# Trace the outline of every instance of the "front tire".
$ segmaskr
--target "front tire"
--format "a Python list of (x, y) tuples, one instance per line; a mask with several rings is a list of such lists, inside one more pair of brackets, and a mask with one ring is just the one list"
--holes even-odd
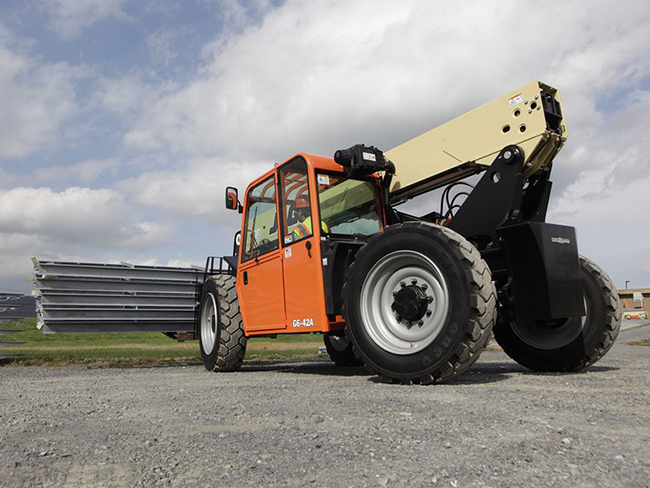
[(616, 289), (610, 278), (598, 265), (581, 256), (580, 264), (586, 316), (544, 321), (499, 321), (493, 330), (497, 342), (509, 356), (523, 366), (536, 371), (560, 372), (577, 371), (593, 364), (605, 355), (612, 346), (620, 330), (621, 316), (621, 303)]
[(409, 222), (388, 227), (383, 233), (373, 236), (364, 247), (357, 252), (355, 261), (349, 269), (344, 290), (344, 305), (343, 312), (355, 351), (369, 370), (396, 382), (411, 383), (437, 383), (449, 380), (462, 372), (475, 362), (486, 345), (496, 317), (496, 294), (490, 271), (477, 249), (460, 235), (448, 228), (422, 222)]
[(236, 281), (235, 277), (228, 275), (219, 275), (208, 278), (203, 286), (200, 306), (199, 321), (199, 328), (200, 350), (203, 363), (208, 371), (221, 372), (229, 372), (238, 370), (244, 359), (247, 340), (244, 333), (235, 285)]

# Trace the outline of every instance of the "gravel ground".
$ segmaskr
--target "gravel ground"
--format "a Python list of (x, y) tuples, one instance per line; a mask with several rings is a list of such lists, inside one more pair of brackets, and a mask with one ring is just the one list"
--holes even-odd
[(246, 363), (240, 373), (212, 374), (195, 365), (136, 369), (81, 367), (0, 367), (0, 486), (10, 486), (269, 486), (386, 486), (649, 487), (650, 466), (650, 348), (624, 346), (628, 338), (650, 337), (650, 326), (622, 332), (615, 350), (586, 372), (577, 374), (534, 374), (525, 370), (498, 351), (487, 351), (470, 371), (449, 384), (432, 386), (403, 386), (380, 383), (361, 369), (339, 369), (326, 360)]

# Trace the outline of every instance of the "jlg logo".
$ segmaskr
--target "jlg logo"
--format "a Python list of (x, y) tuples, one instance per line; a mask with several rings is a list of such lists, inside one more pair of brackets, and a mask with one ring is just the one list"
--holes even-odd
[(551, 240), (552, 242), (560, 244), (570, 244), (571, 240), (566, 238), (560, 237), (552, 237)]

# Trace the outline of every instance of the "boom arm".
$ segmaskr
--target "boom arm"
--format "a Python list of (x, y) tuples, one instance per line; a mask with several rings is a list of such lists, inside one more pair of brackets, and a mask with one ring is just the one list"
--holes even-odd
[(384, 179), (385, 186), (391, 188), (387, 200), (394, 204), (485, 170), (483, 176), (446, 225), (462, 235), (478, 248), (490, 268), (498, 289), (501, 314), (523, 320), (544, 320), (584, 315), (579, 262), (574, 228), (544, 223), (551, 186), (549, 176), (553, 159), (566, 141), (568, 133), (562, 117), (562, 107), (559, 92), (550, 86), (534, 81), (409, 141), (387, 152), (385, 156), (394, 163), (395, 174)]
[(523, 179), (539, 173), (550, 164), (567, 139), (568, 133), (562, 115), (562, 106), (559, 91), (538, 81), (533, 81), (503, 96), (485, 104), (438, 127), (398, 146), (385, 154), (395, 165), (397, 171), (392, 180), (390, 191), (392, 204), (397, 203), (483, 170), (492, 163), (503, 148), (510, 145), (517, 145), (523, 152)]

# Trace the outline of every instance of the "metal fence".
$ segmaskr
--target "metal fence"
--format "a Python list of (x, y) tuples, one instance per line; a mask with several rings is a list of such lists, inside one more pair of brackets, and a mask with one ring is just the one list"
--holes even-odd
[(110, 332), (162, 332), (171, 333), (194, 332), (194, 327), (197, 293), (203, 281), (204, 270), (197, 267), (188, 268), (138, 265), (40, 261), (34, 257), (34, 279), (38, 325), (47, 333)]

